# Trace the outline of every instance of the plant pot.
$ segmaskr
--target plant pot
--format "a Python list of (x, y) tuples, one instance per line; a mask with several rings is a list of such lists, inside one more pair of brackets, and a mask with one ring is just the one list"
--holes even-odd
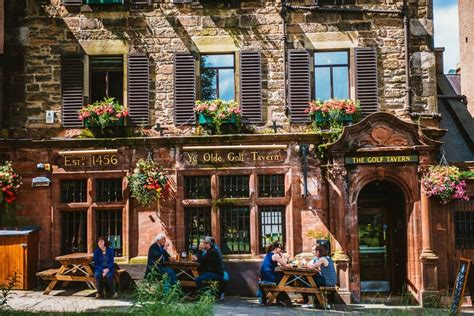
[(204, 113), (199, 113), (198, 116), (198, 123), (201, 125), (208, 125), (213, 123), (213, 118), (211, 116)]
[(321, 111), (318, 111), (311, 115), (311, 120), (316, 122), (318, 123), (322, 123), (328, 121), (328, 119), (323, 115)]
[(129, 121), (128, 117), (123, 117), (118, 120), (111, 122), (110, 125), (103, 128), (97, 126), (87, 119), (88, 118), (84, 119), (84, 126), (91, 131), (94, 136), (99, 138), (120, 137), (125, 137), (129, 133), (129, 129), (125, 127), (128, 126), (128, 121)]

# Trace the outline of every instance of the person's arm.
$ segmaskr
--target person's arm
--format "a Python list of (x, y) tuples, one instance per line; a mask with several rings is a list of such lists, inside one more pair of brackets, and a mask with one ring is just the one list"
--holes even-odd
[(93, 255), (94, 268), (94, 272), (100, 271), (100, 267), (101, 263), (100, 262), (100, 258), (99, 258), (97, 249), (95, 249)]
[(279, 264), (284, 267), (288, 266), (287, 259), (288, 258), (284, 258), (282, 255), (278, 254), (274, 254), (272, 257), (272, 260), (277, 262)]
[(329, 263), (326, 258), (322, 257), (317, 260), (319, 261), (317, 261), (312, 265), (311, 265), (310, 269), (315, 269), (319, 268), (323, 265), (325, 267), (327, 267)]
[(106, 265), (109, 270), (112, 271), (114, 270), (114, 250), (111, 248), (107, 248), (106, 257)]

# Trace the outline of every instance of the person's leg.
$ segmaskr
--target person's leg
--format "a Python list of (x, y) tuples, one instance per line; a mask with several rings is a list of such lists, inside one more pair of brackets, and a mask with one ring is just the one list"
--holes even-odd
[(114, 273), (111, 271), (109, 271), (106, 275), (106, 279), (107, 285), (109, 289), (111, 294), (109, 295), (113, 296), (115, 294), (114, 277)]
[(171, 285), (173, 285), (177, 283), (177, 279), (176, 272), (171, 268), (166, 267), (162, 269), (162, 273), (167, 276)]
[(323, 276), (318, 273), (319, 274), (314, 275), (314, 277), (313, 277), (315, 282), (318, 287), (325, 286), (326, 286), (326, 280)]
[(96, 283), (97, 294), (102, 297), (104, 295), (103, 290), (103, 280), (102, 273), (98, 271), (97, 270), (94, 274), (95, 279)]
[(204, 273), (203, 273), (197, 277), (195, 281), (196, 281), (197, 286), (199, 289), (203, 288), (203, 281), (207, 280), (210, 274), (211, 273), (206, 272)]

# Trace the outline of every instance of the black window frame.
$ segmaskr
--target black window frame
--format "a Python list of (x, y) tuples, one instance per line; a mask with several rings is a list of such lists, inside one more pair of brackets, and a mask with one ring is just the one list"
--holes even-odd
[[(123, 178), (95, 178), (95, 202), (105, 203), (109, 203), (122, 202), (123, 200)], [(102, 198), (109, 193), (109, 199)], [(111, 195), (115, 195), (115, 199), (110, 199)], [(113, 186), (113, 189), (110, 187)]]
[(120, 54), (116, 54), (112, 55), (88, 55), (88, 62), (89, 66), (88, 73), (89, 82), (88, 89), (89, 94), (88, 96), (90, 103), (94, 103), (94, 102), (103, 100), (103, 97), (96, 100), (93, 97), (92, 87), (94, 84), (92, 76), (94, 72), (100, 73), (104, 72), (106, 73), (105, 82), (106, 86), (105, 87), (105, 97), (109, 98), (114, 96), (110, 96), (109, 74), (114, 71), (110, 70), (94, 71), (93, 66), (93, 60), (103, 58), (103, 59), (107, 58), (111, 59), (115, 57), (116, 58), (120, 57), (122, 60), (121, 75), (122, 85), (120, 90), (121, 94), (119, 98), (115, 97), (115, 101), (119, 102), (120, 104), (124, 104), (124, 98), (125, 78), (126, 70), (124, 69), (125, 61), (125, 56)]
[[(108, 234), (104, 231), (100, 231), (106, 228), (107, 224), (101, 225), (99, 223), (107, 223), (109, 220), (109, 224), (114, 223), (120, 222), (120, 225), (114, 224), (115, 232), (114, 236), (117, 236), (117, 232), (118, 229), (120, 233), (118, 236), (120, 236), (120, 247), (115, 249), (114, 245), (108, 245), (114, 249), (114, 257), (123, 257), (124, 245), (123, 214), (123, 208), (118, 207), (109, 209), (97, 208), (94, 210), (95, 234), (95, 241), (100, 236), (104, 237), (109, 241), (109, 237), (113, 234)], [(113, 212), (117, 213), (115, 217), (111, 219), (110, 214)], [(105, 214), (109, 214), (108, 218), (104, 219), (100, 218)]]
[[(82, 252), (87, 252), (87, 246), (88, 242), (87, 235), (87, 209), (79, 209), (75, 210), (66, 210), (60, 211), (60, 219), (61, 241), (61, 254), (63, 255), (71, 253)], [(82, 241), (82, 248), (77, 242), (77, 238), (80, 234)], [(68, 237), (72, 237), (73, 240), (76, 239), (74, 242), (70, 241)], [(82, 221), (83, 226), (79, 232), (79, 229)], [(70, 236), (69, 232), (72, 232), (72, 235)], [(77, 223), (79, 227), (76, 226)]]
[[(250, 198), (250, 175), (246, 174), (238, 174), (234, 175), (218, 175), (218, 190), (219, 194), (218, 199), (246, 199)], [(234, 191), (233, 188), (237, 188), (238, 189), (239, 185), (243, 185), (245, 182), (247, 187), (242, 190), (236, 190), (234, 192), (241, 191), (244, 193), (241, 195), (229, 195), (228, 192)], [(229, 190), (225, 190), (226, 188), (226, 183), (222, 183), (227, 179), (230, 179), (233, 178), (236, 180), (236, 184), (232, 186), (232, 180), (230, 186), (234, 187)], [(246, 181), (242, 181), (242, 183), (238, 183), (240, 182), (239, 178), (244, 178), (247, 177)]]
[[(87, 203), (88, 199), (87, 188), (87, 181), (89, 181), (86, 178), (82, 179), (60, 179), (60, 203)], [(66, 187), (67, 182), (72, 186), (79, 185), (79, 189), (68, 190)], [(75, 200), (76, 192), (79, 192), (79, 199)], [(73, 192), (72, 196), (65, 193), (70, 191)]]
[[(312, 99), (318, 99), (316, 93), (316, 82), (315, 75), (318, 68), (329, 68), (330, 72), (330, 92), (331, 98), (329, 99), (334, 99), (333, 68), (342, 67), (347, 67), (348, 73), (348, 87), (347, 85), (348, 98), (351, 98), (351, 69), (350, 50), (346, 49), (334, 50), (312, 50), (312, 61), (313, 63), (311, 79), (312, 83)], [(342, 64), (320, 65), (316, 65), (316, 53), (336, 53), (338, 52), (346, 52), (347, 56), (347, 64)], [(327, 101), (325, 100), (321, 100), (322, 102)]]
[(474, 197), (470, 197), (470, 201), (466, 201), (460, 200), (451, 202), (451, 207), (453, 211), (453, 218), (454, 234), (455, 248), (461, 250), (474, 249)]
[[(252, 248), (251, 242), (250, 217), (250, 205), (244, 205), (240, 206), (236, 205), (227, 205), (225, 206), (221, 206), (219, 210), (220, 216), (219, 216), (221, 252), (225, 255), (246, 254), (251, 254)], [(229, 243), (229, 236), (226, 232), (226, 228), (233, 225), (235, 222), (235, 218), (237, 218), (237, 224), (238, 230), (233, 234), (239, 234), (243, 232), (247, 235), (244, 239), (243, 244), (244, 248), (245, 249), (241, 250), (241, 244), (239, 240), (243, 238), (237, 236), (237, 238), (230, 238), (234, 245), (237, 239), (238, 251), (230, 250)], [(227, 222), (230, 217), (230, 225), (227, 225), (226, 220)], [(235, 215), (234, 212), (240, 212), (240, 214)], [(238, 223), (239, 220), (243, 220), (243, 222)]]
[[(211, 199), (211, 175), (200, 175), (198, 176), (183, 176), (184, 192), (184, 199)], [(205, 178), (208, 183), (201, 183), (200, 181), (204, 180)], [(207, 186), (204, 189), (203, 186)], [(193, 188), (194, 190), (196, 192), (193, 192)]]
[[(203, 101), (209, 101), (204, 99), (203, 98), (203, 90), (202, 79), (201, 79), (203, 71), (202, 70), (203, 68), (208, 69), (212, 69), (216, 70), (216, 99), (220, 99), (219, 80), (219, 69), (234, 69), (234, 96), (233, 100), (236, 101), (237, 90), (237, 84), (236, 75), (237, 71), (236, 62), (236, 55), (234, 51), (229, 53), (203, 53), (199, 55), (199, 98)], [(203, 67), (203, 56), (215, 56), (218, 55), (232, 55), (233, 59), (233, 67), (228, 66), (220, 67)]]
[[(259, 249), (261, 253), (266, 253), (266, 247), (274, 241), (277, 240), (285, 245), (286, 239), (286, 205), (273, 205), (271, 206), (259, 206), (258, 209), (259, 231), (258, 229), (259, 235)], [(281, 231), (282, 239), (273, 239), (267, 243), (263, 234), (264, 230), (263, 229), (264, 226), (277, 226), (281, 224)], [(268, 223), (264, 222), (263, 213), (277, 212), (280, 211), (281, 213), (280, 219), (280, 223)], [(276, 217), (272, 217), (273, 220)]]
[[(257, 197), (260, 198), (270, 198), (285, 197), (286, 186), (285, 185), (285, 174), (280, 174), (276, 173), (278, 174), (258, 174), (257, 177), (257, 189)], [(273, 177), (277, 177), (277, 185), (282, 186), (280, 195), (274, 195), (273, 192), (277, 192), (281, 190), (274, 190), (272, 187)], [(264, 195), (262, 194), (263, 192), (262, 187), (266, 186), (264, 187), (270, 187), (268, 191), (268, 195)], [(268, 177), (269, 177), (268, 182), (269, 180), (270, 184), (265, 186), (262, 182)]]
[[(185, 249), (188, 250), (197, 251), (199, 246), (200, 239), (206, 236), (212, 236), (212, 210), (211, 206), (194, 206), (190, 207), (184, 207), (185, 225)], [(204, 222), (204, 232), (199, 233), (199, 229), (197, 229), (197, 234), (194, 226), (193, 228), (194, 220), (196, 220)], [(196, 241), (196, 244), (193, 242)]]

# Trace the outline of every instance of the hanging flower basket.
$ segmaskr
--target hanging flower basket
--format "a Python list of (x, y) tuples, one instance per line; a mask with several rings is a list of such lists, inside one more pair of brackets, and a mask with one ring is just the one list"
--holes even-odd
[(241, 120), (241, 111), (238, 104), (233, 101), (225, 101), (218, 99), (217, 100), (205, 101), (196, 101), (195, 106), (195, 111), (199, 124), (206, 127), (210, 127), (214, 130), (216, 134), (221, 134), (222, 130), (221, 128), (223, 124), (240, 124)]
[(316, 100), (310, 102), (308, 107), (305, 111), (309, 116), (315, 127), (320, 128), (330, 128), (333, 126), (355, 121), (360, 116), (360, 105), (359, 101), (354, 101), (349, 99), (343, 100), (333, 99), (323, 102)]
[(13, 203), (18, 197), (18, 191), (22, 184), (20, 176), (13, 170), (11, 161), (8, 161), (3, 164), (0, 164), (0, 204), (9, 205)]
[(155, 164), (155, 162), (151, 160), (144, 160), (140, 159), (137, 163), (132, 175), (128, 176), (128, 186), (132, 197), (136, 199), (141, 204), (145, 206), (151, 206), (154, 202), (158, 202), (161, 198), (166, 198), (170, 190), (170, 185), (167, 176), (161, 168)]
[(466, 182), (461, 179), (461, 173), (456, 166), (439, 165), (437, 166), (430, 166), (428, 170), (421, 179), (421, 183), (428, 197), (433, 197), (438, 198), (441, 204), (448, 204), (451, 200), (456, 199), (468, 201), (469, 197), (466, 191)]
[(126, 132), (124, 127), (128, 125), (129, 114), (127, 109), (112, 98), (104, 98), (104, 100), (93, 103), (81, 108), (79, 112), (79, 117), (83, 122), (85, 127), (92, 131), (95, 137), (104, 137), (125, 136)]

